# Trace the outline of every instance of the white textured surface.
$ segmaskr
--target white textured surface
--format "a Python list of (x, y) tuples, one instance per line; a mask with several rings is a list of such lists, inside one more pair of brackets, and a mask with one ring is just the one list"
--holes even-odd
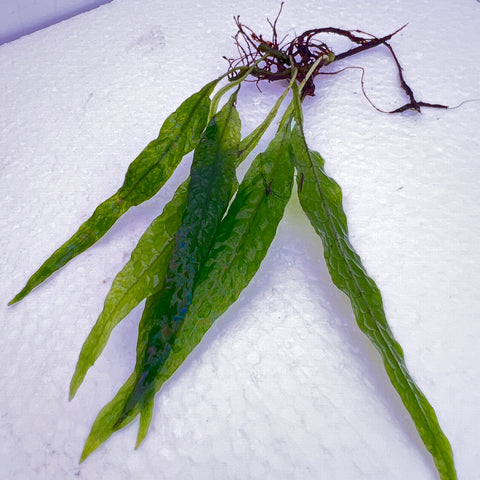
[(60, 1), (56, 0), (2, 0), (0, 3), (0, 44), (12, 41), (20, 37), (72, 17), (78, 14), (92, 9), (111, 0), (64, 0)]
[[(233, 479), (428, 480), (438, 478), (432, 463), (389, 381), (376, 353), (357, 329), (345, 297), (329, 283), (320, 243), (293, 200), (260, 272), (235, 305), (214, 326), (200, 346), (158, 396), (150, 435), (138, 451), (133, 451), (136, 424), (115, 435), (80, 467), (77, 460), (94, 416), (121, 385), (133, 366), (136, 328), (141, 312), (138, 308), (115, 331), (108, 346), (71, 404), (67, 401), (67, 389), (81, 345), (99, 313), (110, 284), (145, 228), (160, 210), (173, 188), (124, 216), (98, 245), (79, 257), (14, 308), (5, 306), (36, 267), (88, 217), (96, 205), (119, 187), (128, 164), (158, 130), (163, 120), (181, 101), (226, 68), (221, 55), (232, 55), (233, 15), (240, 14), (247, 25), (267, 31), (265, 16), (275, 17), (277, 1), (211, 2), (159, 2), (152, 0), (121, 0), (0, 47), (1, 274), (0, 479)], [(436, 409), (441, 423), (452, 444), (460, 480), (478, 480), (478, 435), (480, 430), (479, 277), (479, 103), (469, 103), (454, 111), (425, 110), (423, 115), (384, 115), (371, 108), (361, 94), (358, 70), (322, 79), (315, 98), (305, 103), (308, 143), (324, 155), (329, 173), (341, 184), (353, 242), (382, 291), (389, 321), (405, 351), (409, 369)], [(471, 0), (448, 2), (366, 0), (353, 6), (329, 0), (320, 2), (288, 1), (280, 21), (280, 29), (299, 32), (317, 26), (357, 28), (383, 35), (410, 21), (409, 26), (392, 41), (418, 99), (452, 105), (480, 96), (478, 35), (479, 3)], [(374, 102), (386, 108), (401, 102), (390, 58), (379, 49), (352, 60), (352, 64), (366, 66), (365, 85)], [(246, 133), (262, 118), (280, 87), (266, 87), (262, 98), (253, 84), (243, 91), (239, 104)]]

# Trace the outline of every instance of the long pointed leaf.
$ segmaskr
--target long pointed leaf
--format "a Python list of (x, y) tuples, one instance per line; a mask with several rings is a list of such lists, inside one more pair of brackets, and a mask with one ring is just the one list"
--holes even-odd
[(258, 155), (247, 172), (239, 188), (237, 195), (219, 229), (215, 244), (203, 269), (194, 292), (193, 300), (171, 353), (156, 378), (156, 391), (169, 378), (198, 344), (216, 319), (227, 310), (249, 283), (259, 268), (275, 235), (278, 226), (290, 197), (293, 183), (293, 166), (290, 159), (290, 141), (289, 124), (283, 130), (278, 132), (264, 153)]
[(184, 182), (178, 189), (171, 201), (166, 205), (161, 215), (155, 219), (142, 236), (123, 269), (118, 273), (105, 300), (103, 310), (89, 334), (83, 345), (70, 386), (70, 399), (72, 399), (90, 367), (92, 366), (103, 350), (114, 327), (135, 307), (143, 300), (162, 288), (173, 248), (175, 234), (180, 225), (185, 208), (186, 195), (188, 183)]
[[(154, 387), (156, 393), (161, 387), (172, 375), (199, 343), (216, 319), (220, 317), (237, 298), (256, 273), (270, 246), (291, 194), (293, 183), (293, 166), (290, 159), (289, 136), (289, 125), (277, 134), (265, 152), (256, 157), (244, 178), (234, 201), (219, 228), (215, 244), (203, 269), (194, 291), (193, 299), (170, 353), (155, 378)], [(145, 426), (140, 425), (137, 438), (136, 447), (142, 442), (147, 432), (152, 413), (151, 408), (145, 408), (141, 413)]]
[[(290, 160), (289, 139), (289, 129), (286, 125), (276, 136), (269, 146), (266, 152), (257, 156), (243, 179), (236, 196), (225, 217), (218, 228), (215, 243), (204, 266), (201, 271), (195, 287), (192, 302), (187, 311), (185, 319), (178, 332), (174, 343), (163, 365), (156, 375), (153, 387), (156, 392), (176, 370), (195, 347), (216, 319), (237, 299), (239, 294), (248, 284), (258, 269), (275, 235), (276, 230), (290, 196), (293, 183), (293, 166)], [(136, 370), (110, 403), (103, 408), (95, 421), (85, 447), (82, 459), (86, 457), (120, 427), (115, 426), (121, 407), (125, 402), (129, 391), (133, 390), (133, 379), (138, 370), (138, 363)], [(137, 440), (137, 447), (146, 435), (152, 414), (153, 398), (141, 409), (138, 403), (122, 423), (122, 427), (132, 421), (139, 411), (142, 415)], [(137, 349), (137, 359), (142, 358), (147, 347), (148, 339), (147, 326), (140, 327)]]
[(301, 205), (312, 225), (324, 244), (324, 254), (331, 277), (335, 285), (349, 297), (359, 327), (367, 336), (381, 355), (387, 374), (411, 416), (425, 445), (432, 455), (442, 480), (455, 480), (456, 476), (450, 444), (441, 429), (433, 408), (413, 380), (406, 366), (403, 351), (395, 339), (386, 319), (380, 292), (374, 281), (369, 277), (359, 257), (349, 241), (346, 217), (342, 205), (342, 194), (339, 185), (324, 172), (324, 160), (318, 153), (310, 151), (306, 144), (301, 123), (301, 113), (297, 110), (298, 121), (292, 132), (295, 164), (298, 174), (298, 193)]
[(158, 370), (163, 363), (171, 348), (191, 301), (195, 281), (212, 245), (216, 231), (230, 200), (233, 185), (236, 180), (235, 167), (240, 139), (240, 120), (235, 107), (236, 92), (219, 113), (212, 118), (195, 152), (191, 169), (186, 208), (181, 224), (177, 232), (171, 260), (163, 289), (148, 299), (140, 328), (147, 326), (149, 332), (147, 352), (142, 360), (143, 366), (135, 388), (125, 406), (125, 414), (138, 403), (148, 402), (153, 394), (152, 383)]
[[(284, 125), (270, 144), (266, 151), (255, 159), (244, 178), (235, 199), (221, 224), (217, 233), (215, 244), (211, 251), (194, 290), (193, 299), (173, 346), (164, 364), (156, 376), (154, 384), (155, 391), (159, 390), (163, 384), (176, 370), (201, 340), (216, 319), (232, 304), (254, 276), (267, 252), (290, 197), (293, 183), (293, 165), (290, 160), (289, 137), (289, 125)], [(137, 446), (142, 442), (147, 430), (140, 427), (137, 438)], [(145, 417), (145, 422), (149, 421), (150, 412)]]
[[(140, 434), (144, 436), (150, 422), (153, 397), (155, 392), (152, 388), (156, 373), (168, 355), (192, 298), (194, 283), (212, 245), (215, 233), (227, 207), (232, 193), (232, 186), (236, 180), (235, 168), (240, 138), (240, 120), (235, 107), (236, 93), (220, 112), (214, 116), (207, 127), (195, 152), (193, 160), (185, 210), (181, 224), (176, 234), (172, 256), (163, 289), (148, 298), (139, 328), (139, 336), (137, 350), (137, 360), (134, 372), (127, 383), (114, 398), (100, 413), (87, 440), (82, 458), (98, 445), (99, 438), (105, 440), (114, 431), (130, 422), (143, 409)], [(113, 411), (117, 414), (116, 418), (112, 417)]]
[(210, 105), (210, 95), (221, 77), (206, 86), (183, 102), (181, 106), (165, 120), (158, 137), (149, 144), (130, 165), (127, 171), (124, 183), (116, 193), (98, 206), (90, 218), (84, 222), (73, 236), (50, 256), (30, 278), (25, 286), (9, 303), (10, 305), (21, 300), (33, 289), (76, 256), (86, 250), (102, 237), (111, 227), (130, 207), (138, 205), (152, 197), (164, 184), (174, 171), (181, 159), (197, 145), (208, 118)]

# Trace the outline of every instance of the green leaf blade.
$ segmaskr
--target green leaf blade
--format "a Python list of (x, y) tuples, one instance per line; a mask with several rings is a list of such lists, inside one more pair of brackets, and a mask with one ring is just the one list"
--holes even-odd
[(456, 476), (451, 447), (438, 422), (435, 411), (409, 374), (401, 347), (395, 339), (386, 319), (380, 292), (374, 281), (368, 275), (363, 266), (360, 258), (350, 243), (346, 218), (342, 205), (341, 190), (334, 180), (327, 176), (323, 169), (323, 160), (319, 154), (308, 149), (301, 126), (297, 124), (292, 133), (295, 153), (294, 157), (298, 174), (299, 194), (300, 203), (316, 232), (321, 238), (324, 245), (326, 261), (333, 283), (349, 297), (359, 327), (368, 337), (382, 357), (385, 368), (392, 384), (399, 394), (413, 421), (426, 447), (432, 455), (442, 480), (455, 480)]
[[(115, 423), (122, 411), (126, 399), (130, 394), (134, 386), (136, 378), (135, 373), (132, 373), (125, 383), (120, 389), (112, 400), (106, 405), (102, 409), (96, 417), (86, 441), (81, 455), (80, 462), (82, 462), (94, 451), (110, 437), (118, 428), (115, 427)], [(131, 411), (128, 417), (124, 419), (124, 426), (132, 422), (139, 413), (139, 409)]]
[(127, 202), (129, 206), (134, 206), (144, 202), (153, 196), (169, 178), (178, 165), (183, 156), (194, 149), (198, 143), (207, 121), (211, 102), (209, 97), (219, 80), (215, 80), (207, 85), (183, 102), (180, 107), (167, 118), (161, 128), (158, 138), (152, 141), (130, 165), (126, 174), (124, 183), (117, 193), (120, 198)]
[(155, 219), (142, 236), (132, 253), (131, 258), (115, 278), (105, 300), (103, 310), (89, 334), (82, 347), (75, 371), (70, 384), (70, 399), (72, 399), (83, 380), (88, 370), (94, 363), (100, 355), (104, 348), (112, 331), (125, 316), (145, 298), (149, 296), (162, 287), (171, 256), (175, 234), (181, 222), (185, 207), (187, 187), (188, 183), (184, 182), (178, 189), (171, 201), (166, 205), (161, 215)]
[[(163, 384), (177, 369), (200, 341), (216, 319), (232, 304), (254, 276), (267, 252), (290, 197), (293, 184), (293, 166), (290, 159), (288, 128), (278, 134), (264, 154), (260, 154), (254, 161), (244, 178), (233, 202), (218, 228), (214, 244), (196, 282), (192, 302), (165, 362), (156, 374), (153, 387), (155, 392), (159, 390)], [(119, 416), (119, 405), (126, 402), (128, 396), (133, 390), (132, 378), (139, 375), (142, 367), (141, 361), (144, 357), (149, 343), (149, 315), (146, 311), (141, 322), (137, 347), (137, 364), (133, 374), (111, 402), (101, 411), (95, 422), (85, 448), (88, 455), (104, 441), (117, 429), (115, 415)], [(146, 435), (151, 418), (152, 399), (141, 408), (138, 403), (122, 423), (120, 428), (130, 422), (131, 416), (141, 411), (141, 420), (137, 440), (137, 447)], [(265, 178), (273, 179), (269, 195), (266, 194)], [(151, 308), (148, 298), (146, 309)]]
[(138, 205), (152, 197), (168, 180), (182, 158), (195, 147), (199, 140), (208, 118), (210, 103), (209, 96), (220, 79), (216, 79), (183, 102), (178, 109), (167, 118), (162, 126), (158, 138), (149, 143), (146, 147), (130, 165), (127, 171), (124, 183), (117, 193), (100, 204), (89, 219), (81, 225), (77, 232), (48, 258), (30, 278), (25, 286), (9, 303), (9, 306), (21, 300), (32, 290), (76, 256), (83, 252), (99, 240), (130, 207)]
[[(288, 127), (276, 135), (265, 152), (256, 157), (241, 184), (237, 195), (219, 229), (215, 244), (203, 269), (194, 291), (194, 296), (172, 352), (156, 380), (156, 391), (168, 379), (195, 348), (216, 319), (227, 310), (249, 283), (259, 268), (273, 239), (290, 197), (293, 184), (293, 166), (290, 160), (289, 134)], [(267, 195), (270, 180), (270, 190)]]
[(228, 205), (236, 179), (235, 168), (240, 140), (240, 120), (235, 106), (236, 92), (219, 113), (213, 117), (203, 134), (195, 153), (192, 164), (186, 204), (182, 222), (177, 231), (172, 255), (163, 289), (147, 299), (145, 310), (139, 329), (148, 331), (148, 345), (142, 358), (136, 357), (141, 365), (134, 390), (128, 399), (116, 425), (121, 425), (124, 416), (138, 405), (142, 407), (149, 403), (155, 392), (152, 387), (156, 373), (168, 356), (192, 298), (194, 284), (198, 273), (206, 259), (219, 224)]
[[(168, 380), (198, 344), (217, 318), (227, 310), (253, 278), (265, 256), (273, 239), (290, 197), (293, 184), (293, 166), (290, 159), (289, 138), (289, 131), (288, 127), (277, 134), (265, 152), (257, 156), (245, 176), (234, 200), (219, 228), (214, 245), (204, 266), (194, 290), (193, 299), (171, 351), (162, 367), (156, 375), (154, 388), (157, 392), (166, 380)], [(268, 195), (268, 183), (272, 181)]]
[(11, 305), (18, 302), (24, 298), (27, 294), (80, 253), (86, 250), (94, 244), (105, 232), (109, 230), (119, 217), (126, 212), (127, 207), (124, 201), (114, 195), (98, 206), (90, 218), (80, 226), (76, 233), (64, 244), (53, 253), (30, 278), (24, 287), (7, 305)]

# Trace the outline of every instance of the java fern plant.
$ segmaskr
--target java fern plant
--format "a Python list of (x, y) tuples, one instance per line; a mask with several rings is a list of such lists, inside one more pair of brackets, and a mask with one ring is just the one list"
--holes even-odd
[[(129, 260), (116, 277), (105, 300), (104, 308), (82, 347), (70, 387), (70, 398), (74, 397), (87, 372), (102, 352), (114, 327), (136, 306), (146, 299), (138, 331), (136, 365), (131, 375), (112, 400), (99, 412), (84, 446), (81, 462), (113, 434), (140, 416), (137, 447), (145, 437), (151, 420), (155, 395), (196, 346), (213, 323), (238, 297), (257, 271), (274, 237), (295, 183), (301, 206), (323, 243), (325, 258), (333, 283), (349, 297), (358, 325), (381, 355), (387, 374), (414, 422), (421, 438), (433, 458), (442, 480), (454, 480), (456, 476), (451, 447), (440, 427), (434, 410), (409, 373), (402, 349), (394, 337), (386, 319), (379, 289), (367, 272), (350, 242), (340, 186), (325, 173), (323, 157), (308, 147), (304, 131), (302, 103), (306, 97), (314, 95), (316, 77), (324, 73), (338, 73), (323, 67), (381, 45), (389, 50), (397, 69), (400, 85), (409, 101), (388, 114), (412, 110), (420, 112), (421, 107), (448, 108), (440, 105), (417, 101), (404, 78), (398, 58), (389, 42), (397, 32), (381, 37), (359, 31), (328, 27), (308, 30), (292, 39), (279, 41), (275, 22), (269, 22), (272, 32), (271, 40), (266, 40), (236, 19), (237, 32), (234, 38), (239, 58), (229, 60), (229, 70), (187, 99), (165, 121), (157, 138), (149, 143), (128, 168), (124, 182), (117, 192), (98, 206), (92, 215), (71, 238), (49, 257), (10, 303), (16, 303), (57, 270), (99, 240), (128, 209), (150, 199), (164, 185), (185, 155), (194, 150), (189, 179), (180, 185), (170, 201), (141, 237)], [(243, 139), (240, 134), (240, 119), (236, 107), (238, 92), (245, 81), (261, 83), (279, 81), (285, 84), (285, 89), (263, 122)], [(265, 151), (255, 157), (239, 185), (235, 171), (258, 143), (271, 123), (280, 115), (283, 111), (275, 134)], [(336, 54), (321, 38), (343, 37), (351, 41), (351, 49)]]

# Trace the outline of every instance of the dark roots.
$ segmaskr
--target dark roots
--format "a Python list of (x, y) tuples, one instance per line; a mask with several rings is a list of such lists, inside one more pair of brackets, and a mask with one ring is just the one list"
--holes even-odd
[[(229, 78), (234, 81), (251, 68), (250, 74), (256, 79), (257, 84), (264, 80), (269, 82), (281, 80), (291, 80), (294, 68), (297, 72), (297, 81), (302, 82), (316, 62), (319, 62), (308, 78), (302, 91), (302, 98), (308, 95), (314, 97), (315, 87), (314, 81), (317, 76), (323, 74), (335, 74), (346, 69), (335, 72), (321, 72), (322, 67), (383, 44), (390, 52), (396, 65), (401, 87), (408, 97), (409, 101), (404, 105), (388, 113), (396, 113), (408, 110), (421, 111), (421, 107), (442, 108), (448, 108), (447, 106), (428, 103), (416, 100), (412, 90), (404, 79), (400, 63), (392, 47), (388, 42), (393, 36), (403, 29), (405, 25), (389, 35), (378, 38), (371, 34), (357, 30), (347, 30), (331, 27), (327, 27), (308, 30), (287, 42), (285, 37), (279, 41), (276, 27), (283, 5), (283, 1), (274, 23), (267, 19), (272, 31), (272, 40), (266, 40), (251, 29), (240, 22), (240, 16), (234, 17), (238, 30), (234, 38), (239, 55), (235, 60), (224, 57), (229, 63), (230, 68), (236, 70)], [(345, 37), (352, 42), (355, 46), (344, 52), (337, 54), (325, 43), (317, 37), (321, 34), (332, 34)], [(377, 110), (382, 111), (369, 100), (363, 89), (363, 73), (362, 75), (362, 89), (367, 99)], [(359, 67), (345, 67), (349, 68), (361, 68)]]

